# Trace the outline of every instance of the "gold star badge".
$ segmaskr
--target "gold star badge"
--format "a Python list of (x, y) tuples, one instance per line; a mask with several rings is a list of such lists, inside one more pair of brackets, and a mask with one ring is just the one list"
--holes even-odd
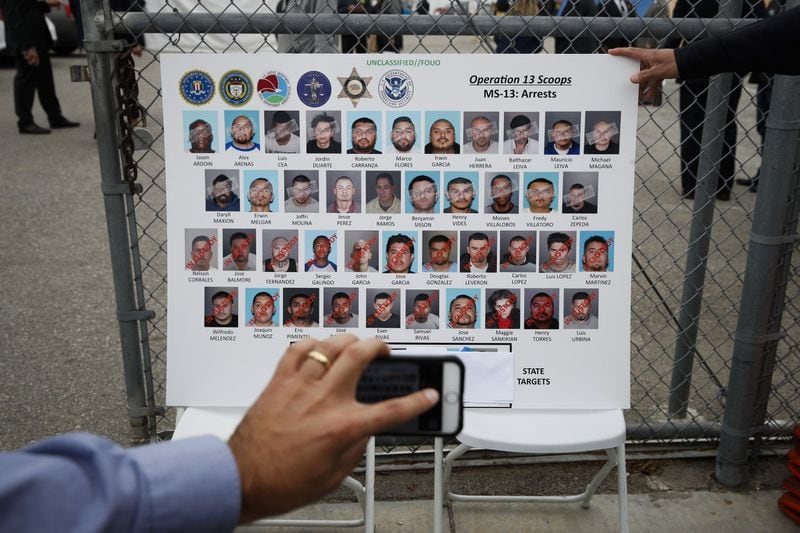
[(348, 77), (337, 77), (338, 81), (342, 84), (342, 89), (337, 98), (349, 98), (355, 108), (360, 98), (373, 98), (366, 87), (372, 79), (372, 77), (361, 77), (354, 67), (351, 73)]

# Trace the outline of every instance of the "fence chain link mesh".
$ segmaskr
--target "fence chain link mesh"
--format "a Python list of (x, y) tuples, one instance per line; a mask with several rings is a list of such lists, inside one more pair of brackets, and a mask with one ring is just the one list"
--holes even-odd
[[(598, 8), (592, 0), (529, 2), (452, 1), (425, 7), (427, 0), (409, 6), (406, 0), (384, 0), (373, 6), (355, 1), (351, 12), (330, 3), (301, 0), (196, 1), (180, 0), (148, 0), (141, 14), (139, 8), (115, 13), (116, 37), (138, 38), (146, 28), (144, 56), (135, 59), (135, 86), (125, 70), (121, 75), (120, 117), (131, 117), (131, 96), (148, 117), (152, 144), (132, 154), (132, 176), (143, 186), (134, 203), (136, 226), (132, 230), (140, 261), (136, 279), (143, 291), (142, 306), (156, 313), (147, 325), (143, 346), (151, 408), (164, 406), (166, 353), (166, 251), (163, 125), (161, 119), (159, 57), (162, 52), (275, 53), (288, 41), (321, 33), (321, 48), (333, 51), (397, 51), (405, 53), (494, 53), (500, 45), (510, 53), (601, 53), (611, 46), (671, 47), (703, 37), (707, 30), (737, 24), (741, 20), (691, 12), (671, 19), (668, 4), (655, 0), (643, 17), (608, 18), (608, 3)], [(691, 199), (695, 190), (681, 185), (682, 167), (696, 165), (701, 156), (699, 143), (688, 160), (687, 142), (700, 142), (707, 85), (668, 81), (640, 99), (637, 136), (631, 343), (631, 409), (625, 413), (632, 442), (708, 449), (719, 437), (737, 317), (750, 311), (740, 298), (755, 196), (747, 187), (733, 186), (729, 200), (722, 185), (717, 188), (710, 237), (696, 342), (690, 347), (694, 360), (684, 412), (674, 413), (668, 407), (674, 388), (673, 365), (687, 258), (694, 246), (689, 237), (694, 212), (703, 209)], [(800, 418), (800, 286), (795, 242), (785, 248), (786, 294), (780, 340), (767, 347), (776, 353), (760, 376), (766, 387), (761, 405), (754, 406), (765, 427), (783, 428), (762, 442), (773, 443)], [(764, 122), (756, 104), (771, 89), (764, 76), (737, 76), (724, 101), (730, 108), (725, 122), (730, 141), (713, 167), (722, 167), (729, 184), (758, 176)], [(150, 419), (151, 435), (168, 436), (175, 420), (172, 409)], [(127, 162), (131, 121), (121, 121), (121, 153)], [(386, 454), (417, 449), (420, 444), (394, 441), (383, 447)], [(700, 118), (688, 122), (686, 108), (698, 104)], [(752, 7), (744, 7), (743, 17), (754, 17)], [(282, 33), (260, 32), (265, 26)], [(310, 6), (320, 6), (316, 12), (305, 12)]]

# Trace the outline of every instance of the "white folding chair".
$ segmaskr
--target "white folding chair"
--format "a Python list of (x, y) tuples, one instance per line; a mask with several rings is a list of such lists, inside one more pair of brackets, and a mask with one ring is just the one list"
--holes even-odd
[[(460, 444), (444, 458), (443, 464), (437, 461), (435, 474), (434, 517), (434, 532), (440, 532), (442, 527), (442, 507), (446, 501), (527, 502), (559, 503), (582, 502), (583, 508), (588, 508), (595, 490), (616, 465), (618, 476), (618, 504), (620, 532), (628, 533), (627, 486), (625, 464), (625, 450), (626, 428), (622, 410), (541, 410), (519, 409), (468, 408), (464, 412), (464, 422), (462, 432), (456, 437)], [(450, 492), (449, 483), (453, 462), (471, 448), (530, 454), (552, 454), (575, 453), (603, 449), (609, 457), (582, 493), (568, 496), (544, 496), (463, 495)], [(441, 459), (443, 443), (442, 438), (436, 438), (436, 457)]]
[[(364, 531), (370, 533), (374, 531), (375, 514), (374, 509), (375, 457), (375, 437), (370, 437), (366, 451), (365, 485), (351, 477), (347, 477), (342, 484), (354, 492), (363, 512), (363, 517), (349, 520), (282, 519), (266, 519), (253, 522), (248, 525), (257, 526), (331, 527), (357, 527), (364, 526)], [(247, 408), (179, 408), (177, 423), (173, 439), (177, 439), (206, 434), (214, 435), (226, 440), (231, 436), (246, 412)]]

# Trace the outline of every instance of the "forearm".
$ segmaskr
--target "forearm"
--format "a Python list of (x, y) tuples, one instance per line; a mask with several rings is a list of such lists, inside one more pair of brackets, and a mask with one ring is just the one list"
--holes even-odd
[(102, 438), (84, 434), (74, 434), (46, 440), (14, 453), (0, 455), (0, 531), (211, 531), (232, 530), (238, 519), (241, 498), (236, 464), (226, 444), (217, 438), (205, 437), (125, 450)]
[(675, 50), (675, 57), (681, 78), (689, 78), (702, 77), (720, 73), (737, 71), (741, 72), (756, 71), (772, 74), (800, 75), (800, 13), (800, 8), (795, 8), (722, 36), (715, 36), (704, 39)]

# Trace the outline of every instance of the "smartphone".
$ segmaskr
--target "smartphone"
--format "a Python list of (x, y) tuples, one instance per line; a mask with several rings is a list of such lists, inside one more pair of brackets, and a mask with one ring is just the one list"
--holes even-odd
[(463, 407), (464, 366), (460, 359), (452, 356), (392, 356), (375, 360), (367, 366), (358, 384), (356, 394), (357, 400), (363, 403), (374, 403), (411, 393), (428, 387), (436, 389), (440, 395), (440, 401), (428, 411), (405, 423), (385, 430), (381, 435), (404, 436), (449, 436), (458, 434), (462, 428)]

